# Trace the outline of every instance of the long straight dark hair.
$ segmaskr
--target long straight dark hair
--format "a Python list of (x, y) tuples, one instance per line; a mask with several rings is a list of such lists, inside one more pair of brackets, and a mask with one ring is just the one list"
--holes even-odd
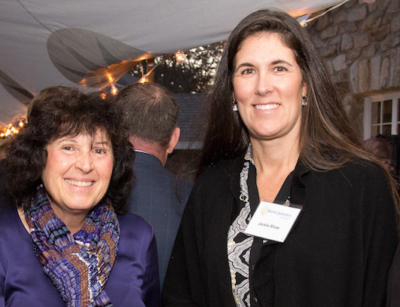
[(301, 70), (303, 81), (307, 86), (307, 106), (303, 108), (302, 113), (300, 140), (300, 159), (312, 169), (323, 170), (331, 170), (341, 166), (355, 156), (371, 160), (371, 155), (360, 149), (360, 142), (349, 122), (334, 86), (314, 46), (307, 33), (294, 18), (284, 12), (272, 10), (260, 10), (250, 15), (241, 21), (230, 35), (219, 66), (215, 81), (209, 96), (209, 112), (208, 125), (199, 169), (199, 173), (206, 167), (221, 160), (230, 159), (242, 154), (248, 146), (249, 140), (247, 130), (237, 113), (232, 111), (232, 97), (233, 89), (232, 80), (234, 59), (244, 40), (249, 37), (261, 33), (275, 33), (279, 35), (284, 43), (294, 52), (296, 60)]
[(307, 106), (302, 108), (302, 114), (300, 136), (300, 160), (311, 169), (321, 171), (327, 171), (339, 168), (351, 159), (356, 157), (379, 164), (384, 170), (390, 183), (398, 213), (399, 199), (395, 182), (377, 158), (362, 148), (361, 142), (350, 123), (340, 100), (339, 96), (319, 55), (308, 34), (294, 18), (284, 12), (266, 9), (255, 12), (243, 19), (231, 33), (220, 62), (215, 81), (208, 98), (209, 107), (208, 124), (197, 175), (209, 166), (222, 160), (232, 159), (244, 153), (249, 145), (249, 138), (247, 130), (238, 113), (232, 111), (233, 93), (232, 77), (234, 70), (234, 59), (244, 40), (248, 37), (262, 33), (274, 33), (280, 35), (283, 43), (292, 50), (302, 73), (303, 81), (307, 86)]

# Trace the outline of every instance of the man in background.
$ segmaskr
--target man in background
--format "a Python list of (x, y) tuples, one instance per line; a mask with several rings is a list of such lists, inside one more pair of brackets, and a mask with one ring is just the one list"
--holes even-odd
[(125, 115), (125, 120), (130, 132), (130, 140), (136, 152), (136, 156), (133, 169), (135, 178), (132, 191), (128, 200), (129, 211), (141, 216), (153, 226), (157, 242), (160, 274), (160, 283), (162, 287), (172, 249), (185, 205), (192, 187), (191, 183), (164, 169), (168, 154), (172, 153), (179, 140), (180, 130), (177, 126), (179, 111), (179, 106), (174, 96), (166, 88), (154, 83), (137, 83), (126, 87), (117, 95), (117, 102)]

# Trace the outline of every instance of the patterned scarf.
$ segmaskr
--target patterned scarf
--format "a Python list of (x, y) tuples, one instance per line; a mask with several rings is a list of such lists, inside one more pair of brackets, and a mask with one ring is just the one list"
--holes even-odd
[(73, 235), (65, 225), (55, 214), (46, 196), (44, 186), (40, 185), (37, 190), (36, 198), (32, 199), (30, 210), (24, 214), (29, 227), (35, 253), (42, 264), (45, 274), (50, 278), (68, 307), (105, 306), (112, 306), (109, 297), (103, 289), (107, 281), (117, 254), (120, 230), (117, 217), (111, 205), (105, 202), (99, 202), (87, 216), (81, 229)]
[(244, 232), (251, 218), (251, 212), (249, 199), (248, 184), (247, 184), (249, 172), (250, 164), (254, 165), (252, 158), (251, 144), (250, 144), (244, 159), (244, 165), (240, 175), (240, 188), (241, 186), (240, 201), (244, 204), (238, 216), (230, 227), (228, 233), (228, 260), (231, 274), (232, 290), (237, 307), (247, 307), (251, 306), (250, 299), (249, 272), (250, 252), (255, 237), (247, 235)]

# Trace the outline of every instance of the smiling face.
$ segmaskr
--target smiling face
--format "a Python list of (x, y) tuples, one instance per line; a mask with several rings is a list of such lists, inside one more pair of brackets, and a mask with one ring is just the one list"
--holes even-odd
[(306, 95), (306, 86), (304, 85), (300, 68), (296, 61), (293, 51), (284, 44), (279, 34), (271, 33), (259, 33), (246, 38), (243, 42), (234, 59), (234, 71), (233, 78), (234, 98), (237, 102), (240, 115), (247, 128), (252, 142), (281, 138), (294, 140), (298, 141), (301, 123), (301, 104), (302, 96)]
[(84, 219), (89, 211), (103, 198), (107, 191), (110, 181), (113, 168), (113, 154), (111, 142), (105, 133), (98, 129), (97, 132), (92, 136), (88, 134), (79, 134), (76, 136), (68, 136), (59, 138), (51, 142), (46, 146), (47, 156), (47, 162), (42, 174), (42, 180), (52, 207), (56, 215), (68, 226), (67, 221), (72, 218), (79, 216)]

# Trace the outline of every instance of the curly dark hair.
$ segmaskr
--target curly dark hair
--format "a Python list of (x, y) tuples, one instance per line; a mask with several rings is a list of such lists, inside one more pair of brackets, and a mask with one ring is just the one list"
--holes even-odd
[[(132, 167), (134, 159), (134, 152), (131, 144), (128, 139), (128, 129), (120, 123), (123, 123), (122, 113), (119, 108), (115, 105), (113, 97), (102, 93), (84, 94), (76, 89), (62, 86), (47, 88), (41, 92), (41, 99), (35, 99), (30, 112), (28, 125), (15, 138), (9, 146), (6, 158), (1, 162), (5, 178), (6, 191), (12, 202), (18, 207), (24, 206), (24, 210), (29, 209), (30, 204), (29, 200), (34, 196), (37, 186), (42, 183), (41, 176), (47, 161), (46, 146), (53, 140), (67, 136), (75, 136), (81, 133), (94, 135), (98, 129), (104, 130), (111, 141), (114, 159), (112, 175), (108, 189), (105, 197), (109, 199), (117, 213), (123, 213), (127, 211), (126, 200), (130, 192), (133, 173)], [(43, 95), (43, 91), (49, 91), (53, 94)]]

